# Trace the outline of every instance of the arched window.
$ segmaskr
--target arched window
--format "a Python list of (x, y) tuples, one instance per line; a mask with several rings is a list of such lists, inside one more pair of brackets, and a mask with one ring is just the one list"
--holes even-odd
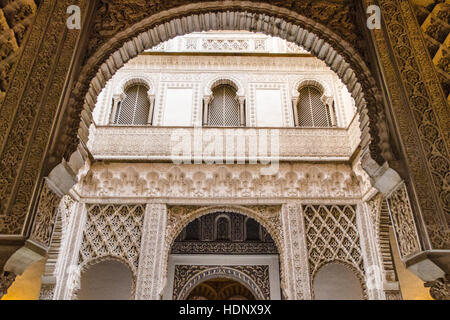
[(315, 276), (313, 283), (314, 295), (316, 300), (363, 300), (363, 289), (357, 276), (348, 268), (341, 264), (332, 262), (322, 267)]
[(128, 267), (122, 263), (114, 260), (106, 260), (90, 266), (81, 276), (80, 283), (80, 289), (77, 295), (78, 300), (130, 300), (132, 291), (133, 281), (132, 275)]
[(216, 223), (216, 240), (219, 241), (230, 241), (231, 239), (231, 231), (230, 220), (228, 217), (222, 216), (217, 218)]
[(332, 110), (321, 99), (322, 93), (316, 88), (312, 86), (305, 86), (299, 90), (299, 98), (297, 106), (298, 125), (301, 127), (332, 127), (334, 123), (333, 118)]
[(260, 241), (261, 239), (260, 224), (253, 219), (249, 218), (246, 221), (245, 225), (246, 237), (245, 241)]
[(201, 220), (197, 219), (187, 225), (186, 229), (185, 240), (188, 241), (193, 241), (200, 240), (200, 221)]
[(231, 85), (223, 84), (216, 87), (212, 90), (213, 94), (213, 98), (209, 106), (208, 111), (207, 125), (211, 126), (228, 127), (236, 127), (241, 126), (241, 109), (240, 104), (237, 98), (237, 91)]
[(125, 98), (119, 103), (114, 121), (115, 124), (126, 125), (144, 125), (150, 123), (152, 119), (149, 119), (150, 109), (150, 101), (147, 94), (148, 88), (141, 84), (131, 86), (125, 90)]

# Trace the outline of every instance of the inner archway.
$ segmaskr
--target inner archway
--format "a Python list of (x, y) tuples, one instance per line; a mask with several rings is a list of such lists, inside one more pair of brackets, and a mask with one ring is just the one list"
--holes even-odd
[(254, 219), (241, 214), (229, 211), (214, 211), (211, 213), (202, 215), (188, 223), (177, 236), (171, 248), (168, 263), (168, 281), (164, 295), (166, 299), (203, 299), (220, 300), (233, 298), (250, 300), (255, 298), (264, 300), (281, 298), (279, 265), (279, 258), (277, 246), (268, 231)]
[(254, 293), (242, 284), (236, 281), (225, 278), (215, 278), (201, 283), (190, 292), (186, 300), (256, 300)]

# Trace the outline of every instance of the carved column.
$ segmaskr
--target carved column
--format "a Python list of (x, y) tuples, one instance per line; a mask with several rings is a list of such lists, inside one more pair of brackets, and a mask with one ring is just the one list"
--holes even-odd
[(240, 125), (244, 127), (246, 126), (246, 118), (245, 101), (245, 96), (239, 96), (237, 97), (240, 107)]
[(377, 242), (377, 238), (375, 235), (375, 226), (373, 226), (370, 216), (371, 215), (370, 208), (365, 202), (364, 204), (359, 205), (357, 211), (357, 223), (359, 231), (361, 235), (361, 249), (364, 259), (364, 265), (367, 289), (368, 293), (368, 298), (374, 300), (379, 300), (387, 298), (384, 291), (384, 281), (383, 276), (384, 272), (381, 257), (380, 258)]
[(282, 214), (283, 252), (283, 261), (281, 261), (283, 267), (285, 280), (282, 282), (288, 287), (282, 288), (287, 299), (294, 300), (310, 300), (312, 297), (311, 292), (307, 251), (301, 205), (297, 203), (290, 203), (283, 205)]
[(381, 194), (373, 196), (369, 201), (363, 203), (362, 207), (365, 214), (365, 219), (367, 224), (368, 230), (366, 241), (370, 243), (372, 247), (372, 253), (375, 260), (378, 264), (379, 268), (378, 270), (376, 268), (371, 270), (368, 281), (368, 286), (375, 284), (374, 282), (377, 278), (377, 273), (380, 269), (379, 275), (381, 278), (380, 287), (384, 293), (384, 298), (387, 300), (403, 300), (396, 272), (391, 249), (389, 234), (389, 228), (390, 222), (389, 215), (385, 206), (386, 202)]
[(123, 93), (119, 94), (115, 94), (113, 97), (113, 106), (111, 110), (110, 118), (109, 123), (114, 125), (117, 114), (119, 105), (125, 98), (125, 94)]
[(165, 204), (148, 204), (145, 212), (138, 269), (137, 274), (135, 300), (157, 300), (161, 299), (166, 279), (164, 278), (166, 273), (167, 261), (164, 261), (166, 255), (164, 251), (169, 249), (165, 247), (167, 216), (167, 208)]
[(212, 95), (205, 95), (203, 99), (203, 114), (202, 119), (203, 125), (207, 125), (208, 123), (209, 103), (210, 104), (212, 99)]
[(78, 265), (79, 253), (83, 237), (83, 232), (85, 228), (87, 212), (85, 204), (77, 203), (73, 207), (73, 212), (70, 218), (67, 229), (67, 234), (65, 238), (64, 245), (61, 250), (58, 259), (58, 268), (55, 281), (56, 283), (54, 295), (53, 299), (58, 300), (68, 300), (73, 298), (73, 293), (78, 289), (77, 286), (79, 281), (80, 271)]
[[(55, 192), (56, 188), (50, 179), (46, 178), (43, 183), (38, 206), (30, 239), (28, 241), (48, 252), (54, 235), (55, 228), (58, 212), (57, 208), (61, 201), (61, 194), (59, 191)], [(49, 279), (43, 276), (43, 280), (41, 290), (40, 299), (45, 300), (51, 300), (53, 296), (55, 286), (53, 281), (45, 281)], [(53, 189), (49, 186), (53, 186)]]
[(66, 194), (61, 201), (57, 210), (57, 215), (52, 238), (50, 246), (48, 250), (47, 259), (44, 273), (42, 277), (42, 283), (39, 298), (39, 300), (53, 300), (55, 295), (56, 284), (61, 277), (61, 273), (65, 270), (61, 270), (62, 258), (65, 254), (65, 250), (67, 246), (67, 231), (70, 218), (75, 215), (74, 208), (76, 204), (75, 200), (70, 196)]
[(292, 107), (294, 118), (294, 126), (297, 127), (299, 126), (299, 120), (298, 111), (298, 107), (297, 109), (299, 98), (297, 97), (293, 97), (292, 100)]
[(148, 96), (150, 103), (149, 113), (148, 118), (147, 124), (152, 125), (153, 125), (153, 121), (154, 115), (155, 105), (156, 95), (154, 94), (149, 93)]

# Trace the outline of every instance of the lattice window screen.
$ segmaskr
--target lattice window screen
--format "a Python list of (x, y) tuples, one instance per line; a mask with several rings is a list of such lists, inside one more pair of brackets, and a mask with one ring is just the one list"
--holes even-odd
[(321, 100), (321, 94), (319, 90), (313, 87), (309, 86), (307, 87), (303, 87), (299, 92), (299, 101), (297, 106), (298, 110), (298, 122), (300, 127), (331, 127), (332, 125), (331, 116), (329, 108)]
[(303, 209), (305, 216), (306, 239), (309, 256), (310, 269), (310, 273), (314, 274), (325, 264), (329, 262), (340, 261), (349, 263), (364, 274), (364, 268), (363, 259), (360, 246), (360, 239), (357, 227), (356, 216), (356, 207), (348, 205), (304, 205)]
[(119, 109), (118, 107), (117, 116), (115, 120), (116, 124), (131, 125), (143, 125), (148, 123), (150, 104), (147, 94), (148, 89), (142, 85), (135, 85), (125, 90), (126, 97), (121, 103)]
[(236, 127), (240, 126), (241, 121), (240, 118), (240, 107), (239, 103), (236, 98), (236, 90), (229, 85), (220, 85), (213, 90), (213, 94), (214, 98), (211, 103), (209, 107), (208, 114), (208, 125), (212, 126), (231, 127), (236, 126)]

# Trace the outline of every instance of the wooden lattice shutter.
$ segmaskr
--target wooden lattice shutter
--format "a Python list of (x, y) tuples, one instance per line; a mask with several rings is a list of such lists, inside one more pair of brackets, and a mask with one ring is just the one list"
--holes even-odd
[(321, 98), (321, 94), (319, 90), (313, 87), (304, 87), (299, 91), (298, 114), (298, 122), (300, 127), (331, 127), (332, 125), (331, 116), (329, 108), (322, 102)]
[(148, 123), (150, 104), (147, 94), (148, 89), (142, 85), (134, 85), (126, 90), (126, 95), (125, 99), (121, 102), (116, 119), (116, 124), (131, 125), (143, 125)]
[(208, 114), (208, 126), (232, 127), (236, 127), (240, 126), (240, 107), (239, 103), (236, 98), (236, 90), (229, 85), (220, 85), (213, 90), (213, 94), (214, 98), (211, 103), (209, 107)]

